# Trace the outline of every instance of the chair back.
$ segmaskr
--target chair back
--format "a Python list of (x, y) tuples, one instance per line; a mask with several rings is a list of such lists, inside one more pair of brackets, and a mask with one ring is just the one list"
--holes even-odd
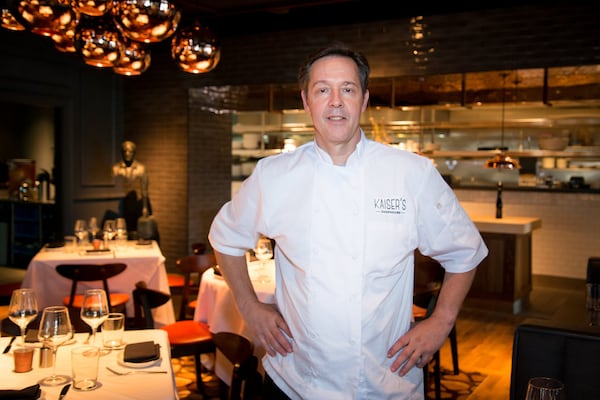
[(195, 242), (191, 244), (192, 252), (197, 255), (199, 254), (203, 254), (205, 253), (207, 249), (206, 245), (202, 242)]
[(181, 320), (186, 319), (187, 315), (187, 306), (193, 296), (197, 295), (202, 275), (205, 271), (217, 265), (214, 253), (208, 253), (204, 254), (195, 254), (182, 257), (176, 261), (176, 266), (184, 276), (184, 285), (181, 298), (181, 305), (178, 319)]
[(68, 307), (72, 308), (74, 299), (77, 292), (77, 288), (78, 282), (83, 281), (87, 282), (92, 281), (101, 281), (105, 292), (108, 296), (110, 292), (108, 283), (108, 279), (121, 273), (127, 268), (127, 265), (123, 263), (107, 263), (105, 264), (61, 264), (56, 267), (56, 271), (62, 276), (72, 281), (70, 295), (70, 299)]
[(250, 399), (254, 397), (258, 391), (257, 389), (261, 386), (261, 380), (260, 375), (257, 371), (258, 361), (257, 357), (253, 355), (254, 347), (253, 343), (243, 336), (232, 332), (219, 332), (213, 334), (213, 340), (218, 351), (217, 358), (221, 353), (233, 366), (232, 379), (227, 398), (229, 400), (238, 400), (244, 398)]
[(135, 288), (133, 291), (134, 311), (134, 319), (130, 329), (154, 329), (154, 320), (152, 314), (152, 309), (156, 308), (163, 305), (168, 302), (171, 298), (169, 294), (148, 288), (146, 282), (142, 281), (136, 283)]
[(425, 310), (427, 314), (422, 316), (418, 319), (423, 319), (430, 316), (434, 309), (437, 299), (444, 277), (445, 272), (442, 266), (434, 259), (423, 255), (417, 250), (415, 250), (414, 257), (414, 285), (413, 304)]
[(600, 284), (600, 257), (590, 257), (588, 259), (586, 279), (586, 283), (593, 283)]
[(566, 392), (565, 399), (600, 399), (600, 331), (595, 327), (582, 326), (576, 329), (571, 326), (563, 325), (549, 321), (527, 320), (516, 328), (513, 343), (510, 389), (510, 400), (520, 400), (525, 398), (529, 378), (541, 376), (556, 378), (563, 382)]

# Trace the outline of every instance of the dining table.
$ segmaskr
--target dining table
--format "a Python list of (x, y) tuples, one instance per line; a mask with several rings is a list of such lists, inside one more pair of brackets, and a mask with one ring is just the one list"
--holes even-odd
[[(126, 312), (128, 317), (134, 317), (134, 307), (132, 293), (137, 282), (144, 280), (149, 288), (170, 294), (165, 263), (165, 259), (157, 242), (149, 241), (141, 243), (133, 239), (117, 245), (116, 242), (109, 247), (108, 251), (94, 251), (92, 247), (80, 246), (69, 248), (64, 246), (54, 247), (46, 245), (33, 257), (28, 266), (21, 287), (33, 288), (36, 293), (40, 310), (46, 307), (54, 305), (62, 305), (64, 297), (69, 295), (71, 289), (72, 281), (59, 275), (55, 266), (62, 264), (81, 264), (124, 263), (128, 266), (122, 273), (108, 279), (110, 291), (130, 294), (130, 298), (126, 305)], [(175, 316), (173, 304), (171, 300), (163, 305), (152, 310), (156, 328), (175, 322)], [(95, 288), (102, 288), (102, 282), (78, 282), (78, 292), (83, 293), (86, 289)]]
[[(200, 283), (196, 306), (193, 319), (208, 324), (211, 332), (231, 332), (239, 334), (251, 340), (254, 344), (254, 355), (260, 360), (266, 352), (262, 346), (258, 345), (252, 328), (247, 325), (240, 313), (231, 290), (222, 276), (215, 272), (215, 269), (211, 268), (203, 273)], [(275, 263), (274, 259), (263, 261), (247, 261), (248, 271), (255, 291), (259, 300), (264, 303), (275, 303), (275, 292), (276, 282)], [(232, 367), (230, 363), (223, 357), (216, 356), (214, 363), (215, 374), (222, 380), (227, 383), (231, 382)], [(263, 368), (259, 366), (259, 372)]]
[[(151, 341), (160, 346), (160, 358), (155, 361), (135, 365), (124, 361), (124, 345), (119, 348), (107, 351), (103, 351), (99, 361), (98, 380), (96, 389), (87, 391), (78, 391), (71, 387), (64, 400), (75, 400), (79, 399), (92, 400), (119, 400), (148, 399), (173, 400), (178, 399), (177, 389), (173, 367), (171, 361), (170, 348), (166, 331), (159, 329), (146, 329), (144, 330), (125, 330), (123, 338), (125, 344), (130, 344)], [(14, 371), (13, 350), (18, 347), (13, 343), (12, 350), (4, 354), (0, 354), (0, 390), (20, 390), (39, 383), (42, 379), (52, 375), (53, 367), (40, 367), (41, 343), (26, 343), (26, 346), (35, 347), (32, 368), (29, 372), (18, 373)], [(58, 347), (56, 358), (56, 375), (67, 376), (72, 384), (71, 349), (83, 345), (89, 334), (83, 333), (76, 333), (70, 341)], [(48, 400), (58, 399), (60, 392), (64, 385), (54, 386), (39, 385), (42, 393), (39, 399)], [(0, 337), (0, 349), (4, 349), (10, 341), (11, 337)], [(128, 374), (118, 375), (108, 370), (107, 366), (118, 372)], [(165, 373), (157, 373), (147, 374), (148, 371), (165, 371)]]

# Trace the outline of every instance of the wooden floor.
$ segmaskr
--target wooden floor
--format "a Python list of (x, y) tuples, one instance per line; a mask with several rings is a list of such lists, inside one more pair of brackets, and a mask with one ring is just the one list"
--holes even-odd
[[(531, 293), (529, 302), (518, 315), (496, 311), (492, 309), (487, 310), (470, 307), (463, 307), (456, 324), (457, 328), (457, 339), (459, 351), (459, 366), (461, 371), (478, 372), (487, 375), (485, 379), (468, 398), (468, 400), (509, 400), (512, 348), (512, 344), (515, 327), (524, 320), (528, 318), (536, 318), (549, 319), (564, 306), (571, 304), (584, 304), (583, 300), (585, 295), (584, 284), (580, 288), (566, 287), (542, 287), (534, 285), (534, 289)], [(452, 359), (448, 341), (441, 350), (441, 363), (443, 368), (452, 369)]]

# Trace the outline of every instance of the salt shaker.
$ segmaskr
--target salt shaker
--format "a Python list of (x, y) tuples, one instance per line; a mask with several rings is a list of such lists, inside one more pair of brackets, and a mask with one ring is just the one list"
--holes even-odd
[(39, 367), (41, 368), (45, 368), (52, 367), (53, 365), (53, 354), (52, 350), (48, 347), (41, 347), (40, 350)]

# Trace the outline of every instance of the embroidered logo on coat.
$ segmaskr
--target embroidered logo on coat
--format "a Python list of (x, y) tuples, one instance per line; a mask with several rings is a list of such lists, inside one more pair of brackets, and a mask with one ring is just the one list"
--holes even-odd
[(374, 209), (376, 213), (400, 214), (404, 214), (406, 212), (407, 204), (406, 205), (407, 200), (404, 198), (379, 198), (374, 200)]

